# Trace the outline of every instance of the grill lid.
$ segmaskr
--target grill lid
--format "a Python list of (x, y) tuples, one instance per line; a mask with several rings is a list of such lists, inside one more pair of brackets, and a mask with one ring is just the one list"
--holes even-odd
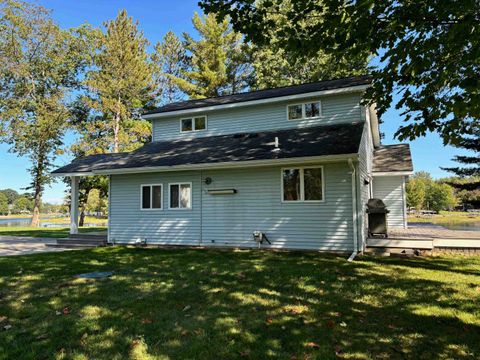
[(368, 212), (371, 213), (387, 213), (389, 212), (386, 207), (385, 203), (380, 199), (376, 198), (372, 198), (368, 200), (367, 204)]

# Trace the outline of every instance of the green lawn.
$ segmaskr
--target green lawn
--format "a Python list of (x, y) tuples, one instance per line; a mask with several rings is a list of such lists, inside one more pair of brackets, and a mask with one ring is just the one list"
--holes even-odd
[[(11, 329), (0, 331), (0, 359), (269, 359), (331, 359), (335, 358), (366, 359), (478, 359), (480, 355), (480, 257), (430, 258), (421, 259), (365, 257), (348, 264), (344, 257), (311, 253), (280, 253), (257, 251), (173, 250), (115, 247), (91, 250), (0, 258), (0, 310), (1, 328), (11, 324)], [(72, 275), (99, 270), (113, 270), (115, 276), (102, 280), (77, 280)]]
[(442, 211), (438, 214), (432, 215), (408, 215), (408, 222), (424, 222), (438, 224), (453, 224), (473, 222), (480, 222), (480, 215), (467, 212), (456, 212)]
[[(55, 238), (59, 238), (68, 237), (69, 233), (69, 227), (57, 227), (59, 228), (51, 227), (40, 228), (28, 227), (0, 227), (0, 236), (8, 235), (9, 236), (19, 236), (36, 237)], [(79, 228), (79, 232), (85, 232), (106, 231), (107, 227), (87, 227), (83, 228)]]

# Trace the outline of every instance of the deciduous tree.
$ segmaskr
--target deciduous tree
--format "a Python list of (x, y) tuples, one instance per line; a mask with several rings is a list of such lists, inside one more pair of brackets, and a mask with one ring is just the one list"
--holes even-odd
[(3, 193), (0, 192), (0, 215), (5, 215), (9, 213), (9, 207), (8, 200), (7, 196)]
[(32, 222), (32, 226), (39, 226), (39, 212), (44, 186), (51, 182), (49, 171), (62, 145), (62, 138), (71, 114), (68, 107), (68, 94), (78, 86), (78, 75), (85, 65), (85, 53), (88, 48), (87, 41), (88, 28), (84, 27), (70, 30), (63, 30), (51, 19), (48, 11), (40, 6), (20, 1), (2, 0), (0, 4), (0, 133), (2, 140), (10, 145), (10, 151), (28, 158), (31, 164), (29, 171), (32, 177), (30, 188), (33, 193), (34, 202)]

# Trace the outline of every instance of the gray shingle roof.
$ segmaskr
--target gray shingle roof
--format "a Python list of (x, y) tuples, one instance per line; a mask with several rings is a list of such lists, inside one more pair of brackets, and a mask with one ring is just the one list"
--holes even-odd
[[(79, 173), (87, 173), (92, 171), (149, 167), (164, 167), (184, 165), (212, 164), (216, 163), (283, 159), (305, 157), (349, 154), (358, 153), (364, 122), (328, 125), (304, 128), (252, 133), (225, 135), (197, 138), (186, 140), (175, 140), (150, 143), (135, 151), (128, 153), (93, 155), (77, 159), (71, 163), (54, 171), (53, 174)], [(279, 138), (280, 150), (273, 152), (275, 137)]]
[(367, 85), (371, 83), (371, 77), (367, 75), (359, 76), (330, 80), (299, 85), (270, 89), (249, 92), (206, 99), (191, 100), (172, 103), (147, 112), (142, 115), (156, 114), (168, 112), (206, 107), (251, 101), (280, 97), (306, 93), (320, 91), (356, 86)]
[(413, 166), (412, 162), (410, 149), (409, 144), (397, 144), (393, 145), (383, 145), (378, 148), (374, 150), (373, 167), (373, 172), (409, 172), (413, 171)]

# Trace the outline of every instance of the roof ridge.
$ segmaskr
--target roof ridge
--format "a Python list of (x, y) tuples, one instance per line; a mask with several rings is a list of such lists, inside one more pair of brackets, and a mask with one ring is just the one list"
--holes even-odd
[[(282, 90), (294, 88), (299, 87), (307, 87), (310, 85), (318, 85), (346, 81), (362, 80), (366, 81), (372, 78), (370, 74), (359, 75), (346, 77), (329, 79), (318, 81), (309, 82), (293, 85), (282, 86), (244, 92), (213, 97), (204, 98), (200, 99), (192, 99), (175, 102), (163, 105), (151, 110), (145, 112), (141, 115), (147, 115), (164, 112), (175, 111), (177, 110), (171, 110), (161, 111), (161, 109), (172, 107), (177, 107), (181, 105), (196, 104), (194, 103), (220, 101), (225, 99), (262, 93), (275, 91), (276, 90)], [(241, 100), (233, 101), (233, 103), (237, 102), (241, 102)], [(222, 105), (221, 104), (212, 104), (215, 105)]]

